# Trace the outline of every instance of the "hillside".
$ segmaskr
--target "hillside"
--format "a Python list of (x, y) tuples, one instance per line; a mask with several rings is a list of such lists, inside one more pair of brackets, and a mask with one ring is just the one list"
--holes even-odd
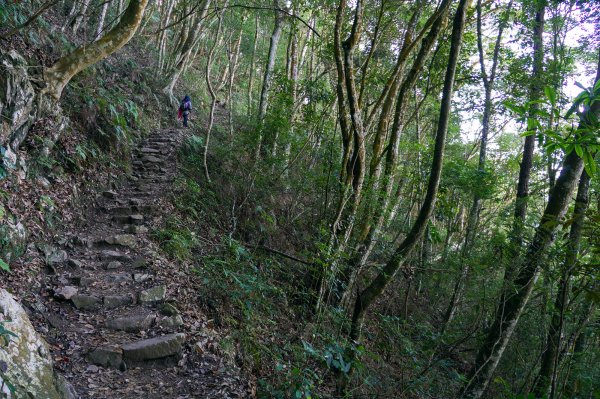
[(0, 2), (0, 397), (14, 398), (592, 398), (600, 395), (598, 281), (600, 216), (596, 154), (600, 147), (600, 4), (594, 1), (357, 1), (353, 2), (185, 0), (44, 1)]

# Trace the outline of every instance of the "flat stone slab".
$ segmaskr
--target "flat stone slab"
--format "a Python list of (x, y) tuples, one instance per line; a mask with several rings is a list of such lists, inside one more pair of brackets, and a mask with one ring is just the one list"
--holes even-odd
[(134, 303), (134, 299), (132, 295), (108, 295), (103, 298), (104, 303), (104, 307), (108, 309), (112, 309), (120, 307), (129, 305)]
[(132, 261), (131, 266), (133, 269), (137, 269), (146, 267), (148, 264), (147, 258), (139, 256), (141, 257), (137, 257)]
[(83, 287), (88, 286), (92, 284), (96, 281), (94, 278), (85, 276), (76, 276), (72, 277), (72, 282), (77, 285)]
[(77, 309), (83, 310), (87, 310), (94, 309), (98, 308), (100, 303), (100, 298), (94, 296), (78, 294), (71, 297), (71, 300)]
[(142, 224), (144, 221), (144, 216), (136, 213), (137, 214), (131, 215), (129, 215), (129, 222), (132, 224)]
[(184, 323), (183, 319), (181, 315), (176, 315), (174, 316), (170, 316), (163, 318), (159, 321), (159, 325), (163, 327), (177, 327), (183, 325)]
[(143, 282), (149, 280), (153, 278), (153, 276), (152, 274), (144, 273), (134, 273), (133, 276), (133, 280), (137, 282)]
[(122, 262), (118, 261), (111, 261), (106, 264), (106, 269), (108, 270), (112, 270), (120, 268), (122, 266)]
[(130, 260), (129, 256), (126, 254), (118, 251), (110, 250), (105, 250), (100, 253), (100, 258), (101, 260), (114, 261), (126, 261)]
[(142, 162), (155, 163), (160, 163), (164, 162), (164, 159), (151, 155), (147, 155), (142, 158)]
[(86, 360), (90, 363), (104, 367), (120, 368), (123, 362), (123, 350), (118, 347), (110, 347), (100, 347), (93, 350), (86, 355)]
[(153, 323), (155, 319), (155, 314), (147, 314), (145, 315), (132, 315), (109, 320), (106, 323), (106, 327), (113, 330), (119, 330), (129, 332), (138, 332), (150, 328)]
[(127, 273), (118, 273), (114, 274), (109, 274), (104, 276), (103, 279), (105, 282), (114, 283), (121, 283), (128, 282), (132, 281), (132, 277), (131, 274)]
[(144, 234), (148, 232), (148, 228), (144, 226), (134, 225), (128, 225), (125, 229), (126, 232), (132, 234)]
[(122, 346), (123, 354), (123, 358), (127, 361), (139, 362), (167, 357), (179, 354), (181, 352), (182, 346), (185, 340), (185, 334), (181, 333), (176, 333), (139, 341), (128, 344)]
[(105, 243), (112, 245), (117, 245), (129, 247), (131, 248), (135, 246), (137, 240), (135, 236), (130, 234), (120, 234), (112, 236), (111, 236), (105, 239)]
[(54, 296), (59, 299), (68, 300), (70, 299), (78, 293), (78, 289), (77, 288), (73, 286), (68, 285), (66, 286), (59, 287), (54, 290)]
[(164, 300), (166, 296), (166, 285), (159, 285), (140, 292), (139, 299), (141, 303), (149, 303), (160, 302)]

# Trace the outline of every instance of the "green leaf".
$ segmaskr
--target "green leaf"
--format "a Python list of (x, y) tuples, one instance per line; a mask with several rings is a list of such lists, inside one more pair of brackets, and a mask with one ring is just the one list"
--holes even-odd
[(585, 170), (590, 177), (594, 177), (596, 173), (596, 168), (597, 170), (596, 163), (594, 157), (589, 151), (585, 151), (583, 155), (584, 165)]
[(10, 267), (9, 264), (4, 261), (4, 260), (0, 258), (0, 269), (8, 272), (10, 271)]
[(556, 94), (555, 90), (551, 87), (550, 86), (546, 86), (544, 89), (545, 94), (548, 99), (549, 99), (551, 104), (554, 106), (556, 103)]
[(574, 147), (576, 154), (581, 158), (583, 158), (583, 149), (580, 144), (575, 144)]
[(510, 101), (505, 101), (504, 100), (503, 105), (508, 109), (519, 116), (523, 116), (525, 113), (525, 108), (514, 103)]

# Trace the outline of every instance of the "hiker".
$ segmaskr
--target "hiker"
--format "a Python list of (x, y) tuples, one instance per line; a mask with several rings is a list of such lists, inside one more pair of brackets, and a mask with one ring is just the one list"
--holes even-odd
[(181, 102), (178, 112), (178, 119), (183, 119), (183, 125), (184, 127), (188, 127), (188, 121), (189, 115), (192, 109), (192, 104), (189, 95), (185, 95), (185, 96)]

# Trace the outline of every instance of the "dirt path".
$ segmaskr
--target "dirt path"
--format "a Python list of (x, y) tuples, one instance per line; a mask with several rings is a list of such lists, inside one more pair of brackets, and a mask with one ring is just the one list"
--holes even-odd
[(133, 158), (133, 176), (120, 187), (99, 194), (83, 219), (82, 225), (71, 229), (72, 235), (61, 240), (62, 244), (47, 251), (46, 260), (50, 270), (46, 284), (49, 290), (40, 309), (50, 327), (45, 335), (52, 347), (56, 366), (74, 386), (81, 398), (233, 398), (250, 396), (237, 373), (226, 366), (216, 347), (214, 335), (210, 333), (210, 322), (198, 312), (198, 305), (192, 301), (199, 293), (193, 293), (192, 272), (162, 257), (156, 246), (148, 237), (148, 231), (161, 224), (170, 207), (167, 197), (177, 173), (176, 151), (183, 138), (183, 130), (159, 131), (147, 138), (135, 152)]

